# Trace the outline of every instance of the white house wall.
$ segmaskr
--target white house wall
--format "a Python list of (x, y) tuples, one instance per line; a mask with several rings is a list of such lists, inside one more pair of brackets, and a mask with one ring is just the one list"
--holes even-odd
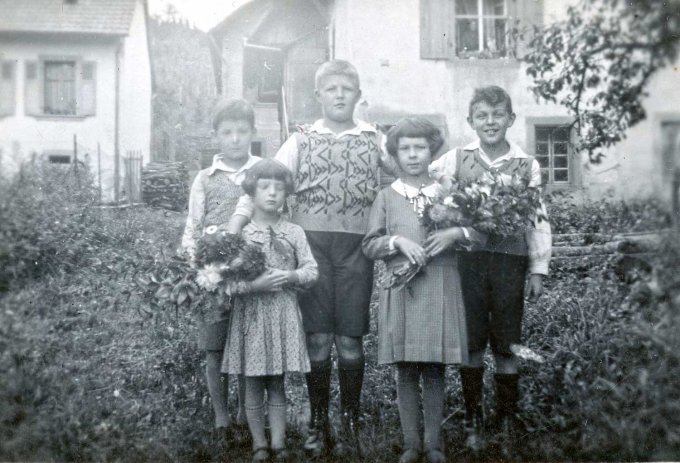
[[(124, 38), (120, 79), (120, 150), (121, 158), (128, 155), (132, 151), (141, 152), (145, 163), (150, 160), (151, 130), (152, 111), (151, 106), (151, 72), (143, 3), (138, 1), (135, 11), (128, 36)], [(121, 163), (121, 173), (124, 168)]]
[[(90, 167), (97, 173), (97, 144), (101, 146), (101, 163), (103, 186), (105, 197), (111, 193), (113, 175), (115, 86), (114, 81), (115, 71), (114, 60), (116, 45), (116, 40), (55, 39), (36, 36), (29, 38), (0, 38), (0, 51), (3, 60), (16, 60), (15, 112), (13, 116), (0, 118), (0, 146), (2, 153), (0, 172), (11, 172), (17, 169), (20, 162), (35, 153), (40, 154), (47, 150), (73, 151), (73, 136), (77, 134), (77, 142), (79, 146), (79, 159), (84, 160), (85, 152), (89, 154)], [(25, 65), (26, 61), (36, 61), (41, 56), (55, 56), (78, 57), (85, 61), (93, 61), (97, 62), (96, 73), (96, 112), (94, 116), (85, 117), (25, 116), (24, 111), (24, 97)]]
[[(528, 89), (532, 82), (518, 63), (512, 60), (428, 60), (420, 58), (419, 0), (399, 0), (399, 8), (394, 8), (394, 0), (337, 0), (333, 11), (334, 39), (334, 58), (350, 60), (359, 70), (364, 98), (357, 111), (358, 116), (373, 120), (386, 113), (423, 114), (440, 113), (446, 115), (451, 145), (459, 145), (474, 140), (474, 133), (467, 124), (468, 103), (474, 88), (493, 84), (503, 86), (512, 97), (517, 120), (508, 133), (509, 138), (531, 152), (529, 131), (533, 126), (528, 122), (542, 118), (567, 116), (565, 110), (555, 105), (537, 102)], [(597, 196), (606, 191), (632, 196), (653, 192), (659, 193), (660, 159), (658, 114), (667, 116), (675, 111), (680, 121), (679, 72), (669, 69), (661, 72), (653, 81), (647, 105), (650, 119), (631, 130), (627, 140), (619, 144), (601, 166), (591, 166), (583, 161), (582, 176), (582, 187), (592, 196)], [(545, 0), (544, 21), (550, 21), (563, 17), (566, 6), (565, 1)]]

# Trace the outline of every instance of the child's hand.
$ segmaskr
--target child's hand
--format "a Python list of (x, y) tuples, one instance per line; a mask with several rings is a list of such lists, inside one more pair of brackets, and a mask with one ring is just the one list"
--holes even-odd
[(281, 290), (282, 286), (288, 282), (288, 272), (283, 270), (273, 269), (266, 272), (250, 282), (250, 292), (268, 292)]
[(413, 264), (424, 266), (426, 263), (427, 258), (426, 253), (422, 246), (406, 238), (399, 236), (394, 242), (394, 246)]
[(529, 300), (534, 301), (538, 299), (542, 295), (543, 291), (543, 285), (542, 283), (543, 279), (543, 275), (539, 274), (531, 274), (526, 288), (526, 296)]
[(424, 242), (425, 250), (429, 257), (433, 257), (439, 254), (457, 242), (465, 240), (465, 235), (460, 227), (454, 227), (432, 233)]

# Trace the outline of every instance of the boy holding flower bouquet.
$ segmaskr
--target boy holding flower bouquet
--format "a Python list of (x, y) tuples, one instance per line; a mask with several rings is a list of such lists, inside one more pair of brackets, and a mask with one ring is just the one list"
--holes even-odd
[[(551, 251), (551, 229), (542, 207), (529, 217), (516, 217), (518, 221), (532, 220), (532, 225), (517, 228), (518, 232), (507, 234), (502, 223), (494, 224), (495, 216), (487, 210), (489, 227), (482, 231), (489, 232), (489, 239), (482, 249), (459, 254), (460, 271), (467, 321), (469, 356), (468, 363), (460, 369), (466, 410), (465, 425), (467, 435), (466, 444), (473, 452), (481, 449), (480, 436), (483, 424), (482, 396), (483, 392), (483, 358), (487, 343), (490, 342), (496, 366), (495, 382), (496, 390), (497, 415), (504, 443), (514, 434), (519, 397), (517, 360), (510, 347), (520, 343), (525, 291), (529, 298), (536, 298), (542, 294), (542, 278), (547, 275)], [(446, 188), (457, 182), (473, 182), (466, 192), (473, 196), (476, 190), (507, 188), (523, 201), (538, 205), (538, 188), (541, 182), (540, 166), (536, 160), (522, 151), (518, 146), (506, 140), (506, 132), (515, 121), (510, 95), (500, 87), (490, 86), (475, 90), (469, 106), (468, 122), (480, 139), (468, 145), (448, 152), (431, 164), (430, 174)], [(528, 271), (530, 277), (525, 288), (525, 279)]]
[[(254, 110), (246, 100), (228, 100), (219, 105), (213, 116), (213, 135), (220, 148), (220, 153), (214, 156), (212, 166), (199, 172), (192, 185), (190, 193), (188, 216), (182, 240), (182, 247), (194, 266), (196, 262), (198, 243), (207, 230), (228, 222), (242, 193), (241, 183), (248, 169), (261, 160), (250, 154), (251, 141), (255, 133)], [(206, 351), (206, 376), (208, 388), (215, 415), (215, 428), (229, 438), (233, 430), (245, 432), (244, 386), (241, 378), (239, 382), (239, 409), (237, 420), (240, 427), (232, 428), (227, 406), (228, 384), (228, 376), (220, 373), (224, 346), (228, 332), (230, 309), (228, 305), (217, 307), (206, 307), (202, 315), (199, 330), (199, 348)]]

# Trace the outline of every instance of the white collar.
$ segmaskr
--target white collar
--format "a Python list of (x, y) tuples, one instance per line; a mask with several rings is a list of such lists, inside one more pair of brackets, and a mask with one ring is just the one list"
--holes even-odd
[(363, 132), (371, 132), (376, 133), (377, 129), (369, 123), (359, 120), (355, 120), (353, 121), (355, 125), (353, 128), (349, 129), (337, 134), (327, 127), (325, 126), (323, 118), (315, 121), (309, 129), (310, 132), (316, 132), (320, 134), (333, 134), (337, 139), (345, 135), (359, 135)]
[(440, 189), (440, 185), (436, 182), (426, 186), (419, 188), (414, 187), (405, 183), (401, 179), (397, 179), (391, 184), (391, 188), (396, 192), (407, 199), (411, 199), (416, 197), (421, 194), (431, 198), (436, 196)]
[(483, 151), (479, 140), (475, 140), (475, 141), (467, 145), (463, 149), (466, 151), (471, 151), (478, 150), (481, 156), (484, 161), (491, 165), (504, 161), (517, 158), (528, 158), (529, 156), (518, 145), (513, 142), (508, 140), (508, 143), (510, 147), (509, 151), (505, 154), (491, 161), (487, 154)]
[(248, 159), (240, 168), (236, 169), (229, 166), (222, 161), (222, 154), (217, 154), (213, 156), (213, 161), (209, 171), (207, 175), (212, 175), (218, 170), (236, 174), (240, 173), (252, 167), (253, 165), (261, 160), (261, 158), (250, 154), (248, 155)]

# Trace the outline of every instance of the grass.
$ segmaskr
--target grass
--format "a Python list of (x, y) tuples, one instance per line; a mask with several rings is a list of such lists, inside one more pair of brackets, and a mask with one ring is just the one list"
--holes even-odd
[[(222, 454), (211, 430), (213, 417), (204, 381), (202, 357), (196, 346), (196, 322), (190, 313), (147, 310), (136, 293), (133, 281), (135, 262), (173, 251), (178, 242), (183, 222), (182, 215), (144, 208), (102, 212), (105, 235), (96, 251), (80, 260), (84, 264), (69, 272), (54, 272), (14, 285), (0, 296), (0, 429), (0, 461), (250, 461), (249, 449), (234, 449)], [(547, 281), (547, 292), (538, 303), (527, 305), (524, 329), (526, 344), (547, 358), (545, 364), (522, 363), (522, 416), (530, 431), (520, 439), (516, 449), (518, 460), (676, 460), (680, 458), (680, 382), (680, 339), (675, 335), (680, 323), (680, 307), (672, 296), (677, 280), (680, 251), (672, 242), (656, 263), (667, 296), (638, 306), (627, 297), (631, 288), (618, 280), (607, 261), (575, 272), (563, 270), (559, 262), (554, 262), (553, 276)], [(368, 365), (363, 392), (364, 418), (363, 439), (368, 451), (367, 461), (386, 462), (398, 459), (401, 440), (392, 369), (376, 366), (375, 325), (365, 341)], [(449, 457), (456, 460), (472, 460), (462, 449), (462, 401), (457, 371), (447, 369), (447, 420), (444, 427)], [(289, 448), (301, 449), (307, 410), (304, 380), (299, 374), (286, 381), (289, 395)], [(491, 384), (487, 381), (487, 410), (494, 408)], [(498, 460), (492, 448), (480, 460)], [(332, 396), (336, 407), (339, 392), (334, 378)], [(304, 457), (296, 450), (295, 461)], [(337, 420), (337, 409), (332, 409), (333, 419)]]

